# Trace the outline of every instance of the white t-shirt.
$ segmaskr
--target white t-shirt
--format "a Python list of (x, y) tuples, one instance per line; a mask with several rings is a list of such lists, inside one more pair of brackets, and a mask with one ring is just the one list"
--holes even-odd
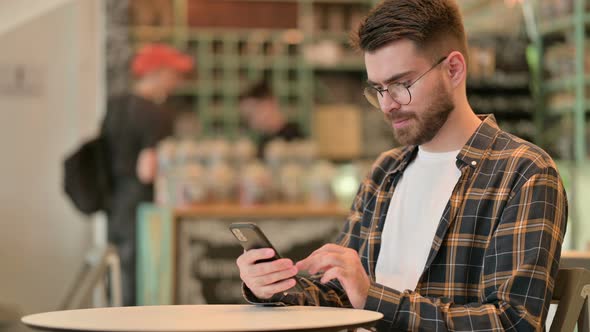
[(456, 165), (456, 157), (460, 151), (440, 153), (426, 152), (420, 148), (416, 157), (406, 169), (397, 184), (390, 204), (383, 229), (379, 255), (376, 266), (376, 282), (399, 291), (403, 291), (407, 289), (414, 290), (425, 266), (438, 225), (455, 186), (461, 174)]

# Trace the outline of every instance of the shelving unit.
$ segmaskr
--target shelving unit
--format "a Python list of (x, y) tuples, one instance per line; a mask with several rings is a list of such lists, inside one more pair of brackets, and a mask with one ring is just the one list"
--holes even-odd
[[(549, 21), (542, 21), (538, 23), (538, 31), (533, 41), (536, 50), (538, 66), (536, 66), (539, 90), (537, 96), (542, 102), (539, 104), (545, 104), (546, 98), (553, 93), (568, 91), (573, 92), (574, 100), (573, 105), (557, 108), (545, 107), (536, 114), (542, 119), (552, 115), (571, 115), (574, 124), (573, 137), (573, 154), (571, 160), (581, 164), (587, 160), (586, 139), (586, 114), (588, 110), (585, 88), (590, 86), (590, 73), (586, 73), (585, 66), (586, 46), (586, 30), (590, 22), (590, 15), (586, 7), (586, 0), (572, 0), (573, 4), (573, 13), (562, 17), (554, 18)], [(548, 37), (560, 36), (571, 39), (575, 48), (575, 57), (574, 62), (575, 70), (573, 74), (555, 78), (547, 78), (544, 72), (545, 52), (548, 47)], [(539, 133), (543, 132), (545, 128), (541, 127)], [(536, 121), (542, 125), (542, 120)]]
[(499, 126), (504, 130), (529, 141), (535, 141), (533, 118), (535, 104), (529, 88), (530, 75), (525, 58), (527, 42), (526, 37), (517, 30), (510, 34), (491, 33), (478, 35), (469, 35), (470, 57), (467, 87), (467, 95), (471, 106), (476, 113), (483, 114), (494, 114)]
[[(352, 104), (361, 109), (369, 108), (361, 93), (366, 76), (362, 56), (351, 51), (348, 45), (349, 31), (378, 0), (226, 0), (216, 2), (254, 5), (262, 3), (266, 5), (280, 4), (294, 6), (295, 20), (292, 26), (279, 28), (199, 27), (191, 24), (191, 7), (193, 3), (208, 3), (216, 0), (170, 0), (174, 8), (170, 26), (150, 26), (132, 25), (130, 30), (133, 42), (137, 46), (143, 42), (158, 41), (169, 42), (193, 55), (197, 64), (198, 77), (177, 92), (176, 97), (187, 102), (198, 115), (203, 131), (203, 137), (222, 136), (232, 139), (245, 134), (256, 139), (253, 133), (245, 131), (241, 125), (237, 108), (239, 95), (250, 85), (263, 78), (270, 81), (281, 108), (291, 120), (299, 123), (307, 135), (312, 135), (312, 119), (316, 105), (329, 104)], [(472, 80), (468, 84), (470, 98), (474, 98), (474, 108), (481, 113), (494, 113), (501, 124), (512, 132), (529, 140), (533, 140), (531, 132), (534, 104), (531, 99), (527, 81), (528, 73), (525, 63), (523, 72), (515, 74), (509, 69), (510, 75), (500, 74)], [(380, 152), (391, 147), (390, 128), (377, 128), (382, 122), (382, 116), (376, 112), (362, 112), (364, 142), (362, 158), (372, 159)], [(331, 55), (330, 51), (336, 52), (328, 57), (317, 56), (323, 52)], [(329, 48), (318, 52), (317, 47)], [(522, 124), (527, 124), (523, 134)]]
[[(176, 97), (186, 100), (198, 114), (205, 137), (222, 136), (232, 139), (244, 134), (254, 136), (241, 127), (238, 110), (239, 96), (251, 85), (263, 79), (269, 80), (281, 108), (290, 120), (298, 123), (307, 135), (311, 134), (311, 118), (316, 98), (315, 85), (318, 72), (364, 72), (364, 66), (359, 57), (344, 57), (332, 64), (309, 61), (306, 51), (317, 42), (327, 38), (340, 41), (341, 46), (347, 42), (349, 28), (345, 23), (344, 15), (350, 21), (354, 15), (359, 18), (377, 1), (371, 0), (238, 0), (223, 1), (238, 7), (243, 4), (254, 5), (263, 3), (267, 6), (281, 6), (283, 12), (290, 6), (296, 11), (294, 26), (288, 26), (292, 19), (287, 16), (283, 27), (276, 28), (270, 27), (198, 27), (190, 15), (206, 5), (223, 6), (210, 0), (171, 0), (173, 7), (172, 26), (147, 26), (135, 25), (130, 28), (131, 38), (136, 48), (147, 42), (163, 42), (170, 43), (194, 56), (199, 76), (176, 92)], [(319, 11), (327, 8), (339, 9), (342, 17), (329, 14), (333, 22), (343, 20), (336, 25), (343, 27), (340, 31), (322, 29), (318, 24)]]
[[(571, 7), (568, 13), (541, 17), (541, 2), (524, 3), (525, 12), (534, 13), (534, 20), (529, 18), (528, 26), (531, 33), (532, 45), (529, 59), (534, 80), (533, 89), (536, 100), (535, 122), (537, 127), (538, 142), (547, 149), (556, 139), (550, 135), (552, 124), (558, 123), (558, 129), (553, 129), (562, 139), (566, 137), (571, 148), (557, 156), (558, 164), (568, 192), (570, 207), (570, 221), (567, 232), (573, 235), (570, 239), (572, 249), (586, 250), (590, 244), (590, 239), (580, 230), (588, 227), (590, 214), (585, 204), (590, 196), (587, 186), (590, 182), (590, 173), (587, 141), (590, 101), (585, 94), (590, 85), (590, 73), (586, 67), (587, 48), (586, 31), (590, 24), (590, 4), (585, 0), (572, 0), (568, 3)], [(575, 50), (573, 59), (569, 59), (573, 64), (573, 72), (555, 77), (548, 77), (547, 64), (547, 54), (553, 46), (563, 41), (569, 42)], [(558, 93), (571, 95), (571, 102), (563, 102), (558, 106), (551, 105), (549, 101), (551, 97)]]

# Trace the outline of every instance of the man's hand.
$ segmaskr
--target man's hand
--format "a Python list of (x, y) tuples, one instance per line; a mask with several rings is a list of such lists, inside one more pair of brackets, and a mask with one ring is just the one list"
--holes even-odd
[(247, 287), (251, 290), (254, 295), (260, 299), (270, 299), (274, 294), (283, 292), (295, 286), (296, 282), (293, 277), (297, 274), (298, 270), (290, 259), (281, 259), (269, 262), (255, 263), (257, 261), (274, 257), (274, 250), (267, 248), (263, 249), (255, 249), (249, 250), (237, 258), (237, 264), (240, 271), (240, 277)]
[(370, 285), (370, 280), (365, 271), (361, 263), (360, 258), (355, 250), (332, 244), (328, 244), (315, 251), (307, 258), (297, 263), (296, 266), (299, 270), (306, 270), (311, 274), (315, 274), (321, 272), (325, 272), (320, 283), (326, 283), (331, 280), (336, 279), (342, 284), (353, 307), (357, 309), (363, 309), (365, 305)]
[(157, 174), (157, 154), (154, 148), (146, 148), (141, 150), (137, 160), (136, 169), (137, 176), (140, 181), (144, 184), (149, 184), (153, 182)]

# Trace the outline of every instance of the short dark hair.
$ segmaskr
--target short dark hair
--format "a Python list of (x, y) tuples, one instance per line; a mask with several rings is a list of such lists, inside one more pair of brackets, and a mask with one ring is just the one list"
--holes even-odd
[(370, 11), (361, 23), (356, 33), (352, 34), (351, 42), (356, 49), (365, 52), (373, 52), (393, 42), (405, 39), (412, 41), (419, 51), (430, 57), (435, 61), (442, 56), (446, 55), (452, 51), (460, 51), (467, 60), (467, 40), (460, 10), (455, 0), (384, 0)]
[(268, 81), (262, 80), (248, 88), (240, 97), (239, 99), (242, 100), (250, 98), (259, 99), (271, 98), (273, 95), (272, 89)]

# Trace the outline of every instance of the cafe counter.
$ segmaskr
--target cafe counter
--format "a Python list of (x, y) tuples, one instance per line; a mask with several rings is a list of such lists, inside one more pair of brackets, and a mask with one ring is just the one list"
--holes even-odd
[(334, 241), (342, 227), (348, 214), (348, 210), (335, 205), (275, 204), (253, 206), (244, 206), (228, 204), (213, 204), (189, 206), (180, 208), (171, 208), (144, 203), (138, 210), (138, 305), (194, 304), (222, 304), (244, 303), (241, 294), (241, 283), (235, 259), (244, 251), (227, 227), (234, 222), (255, 222), (264, 232), (280, 254), (295, 261), (302, 259), (325, 243)]

